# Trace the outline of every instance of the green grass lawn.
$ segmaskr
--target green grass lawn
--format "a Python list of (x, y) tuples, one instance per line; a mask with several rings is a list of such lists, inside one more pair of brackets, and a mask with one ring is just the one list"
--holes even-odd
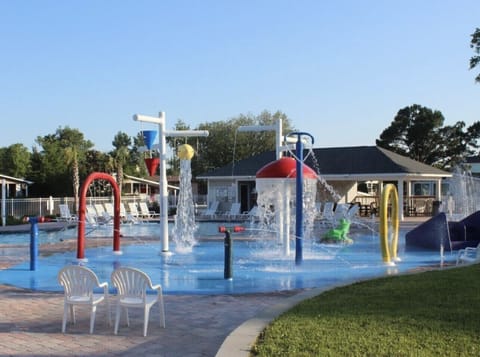
[(388, 277), (337, 288), (301, 303), (272, 322), (261, 335), (252, 351), (252, 356), (433, 356), (480, 356), (480, 264), (458, 268), (432, 271), (409, 275)]

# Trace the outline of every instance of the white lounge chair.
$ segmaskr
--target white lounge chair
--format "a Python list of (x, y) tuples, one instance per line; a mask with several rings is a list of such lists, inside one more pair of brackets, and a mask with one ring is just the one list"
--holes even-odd
[(219, 203), (218, 201), (214, 201), (203, 213), (203, 216), (209, 218), (214, 218), (216, 215), (218, 209)]
[(149, 210), (149, 209), (146, 203), (144, 202), (139, 202), (139, 204), (140, 214), (141, 214), (143, 218), (150, 219), (154, 218), (159, 217), (159, 214), (154, 211)]
[(332, 222), (334, 218), (334, 209), (335, 205), (334, 202), (328, 201), (324, 203), (323, 208), (320, 219), (320, 224), (324, 225), (328, 224), (332, 224)]
[(232, 204), (229, 211), (224, 214), (224, 216), (228, 219), (234, 219), (239, 217), (241, 213), (240, 211), (241, 209), (241, 204), (239, 203), (232, 203)]
[(315, 205), (315, 218), (320, 219), (321, 219), (322, 215), (322, 203), (320, 202), (316, 202)]
[[(142, 308), (144, 311), (144, 317), (143, 336), (147, 336), (147, 332), (149, 317), (149, 312), (152, 306), (158, 302), (160, 311), (160, 322), (162, 327), (165, 327), (165, 315), (163, 298), (161, 285), (153, 285), (149, 276), (142, 271), (134, 268), (122, 267), (113, 271), (111, 275), (111, 281), (113, 285), (117, 290), (116, 303), (116, 311), (114, 333), (117, 336), (122, 309), (125, 309), (127, 324), (129, 326), (128, 308)], [(147, 294), (147, 290), (152, 290), (156, 291), (156, 295)]]
[(97, 226), (103, 222), (101, 222), (99, 221), (97, 213), (93, 205), (87, 205), (86, 208), (85, 216), (86, 222), (89, 226)]
[(338, 223), (342, 218), (346, 218), (347, 213), (350, 207), (350, 205), (345, 203), (337, 203), (337, 205), (334, 212), (333, 219), (333, 223), (334, 225)]
[[(91, 306), (90, 321), (90, 334), (93, 334), (96, 312), (97, 305), (103, 302), (107, 303), (107, 324), (110, 325), (111, 321), (108, 294), (108, 283), (104, 282), (100, 283), (98, 278), (94, 272), (86, 267), (74, 265), (70, 265), (61, 269), (58, 274), (58, 282), (63, 286), (64, 292), (64, 310), (62, 324), (62, 333), (65, 333), (68, 314), (69, 312), (74, 325), (76, 321), (74, 308), (76, 305)], [(99, 294), (94, 292), (94, 288), (103, 288), (103, 293)]]
[(66, 204), (59, 204), (60, 214), (60, 218), (59, 216), (58, 220), (63, 221), (70, 222), (74, 222), (78, 220), (78, 217), (70, 212), (69, 206)]
[(114, 217), (114, 207), (112, 203), (110, 202), (105, 202), (103, 205), (105, 211), (112, 217)]
[(136, 203), (134, 202), (129, 202), (128, 205), (129, 212), (132, 217), (138, 222), (143, 222), (143, 218)]
[(360, 221), (359, 220), (360, 204), (351, 204), (345, 214), (345, 219), (350, 222), (351, 226), (358, 225)]
[(352, 221), (358, 216), (360, 208), (360, 205), (356, 204), (354, 204), (350, 206), (345, 215), (345, 218), (350, 221)]
[(257, 205), (255, 205), (249, 210), (251, 211), (246, 212), (245, 215), (248, 218), (246, 219), (252, 220), (254, 221), (259, 219), (259, 209)]
[(458, 250), (456, 264), (459, 265), (459, 264), (472, 263), (480, 262), (480, 244), (476, 247), (469, 247), (462, 249)]
[[(103, 225), (106, 223), (106, 219), (104, 215), (101, 213), (99, 214), (95, 205), (87, 205), (86, 208), (86, 212), (85, 217), (87, 221), (87, 223), (91, 226), (96, 226)], [(101, 212), (105, 212), (103, 205), (101, 210), (99, 209)]]
[(131, 214), (127, 212), (127, 211), (123, 202), (121, 202), (120, 205), (120, 216), (124, 223), (134, 223), (134, 224), (139, 222), (139, 220)]
[(113, 215), (114, 217), (113, 211), (111, 215), (108, 211), (107, 212), (103, 204), (95, 204), (94, 206), (97, 216), (97, 221), (102, 224), (113, 223)]

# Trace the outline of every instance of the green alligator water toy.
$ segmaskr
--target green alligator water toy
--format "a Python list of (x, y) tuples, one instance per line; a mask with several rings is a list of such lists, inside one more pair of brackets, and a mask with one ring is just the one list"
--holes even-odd
[(338, 227), (328, 230), (324, 236), (321, 240), (322, 243), (333, 243), (350, 244), (354, 241), (348, 237), (350, 226), (350, 222), (345, 218), (340, 219)]

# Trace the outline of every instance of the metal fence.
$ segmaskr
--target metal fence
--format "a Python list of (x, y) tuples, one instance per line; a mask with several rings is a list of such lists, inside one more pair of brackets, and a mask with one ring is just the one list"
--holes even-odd
[[(77, 212), (77, 207), (75, 207), (75, 201), (73, 197), (49, 197), (47, 198), (5, 198), (5, 215), (3, 211), (3, 204), (0, 208), (1, 217), (12, 217), (16, 219), (20, 219), (27, 216), (60, 216), (59, 204), (67, 204), (71, 212)], [(147, 202), (150, 206), (154, 201), (158, 202), (158, 197), (151, 197), (144, 195), (133, 196), (122, 196), (122, 202), (128, 206), (128, 202)], [(114, 201), (114, 197), (87, 197), (87, 204), (90, 205), (101, 204)], [(205, 195), (198, 195), (198, 197), (194, 197), (194, 202), (200, 206), (205, 200)], [(169, 196), (169, 208), (175, 208), (177, 196)]]

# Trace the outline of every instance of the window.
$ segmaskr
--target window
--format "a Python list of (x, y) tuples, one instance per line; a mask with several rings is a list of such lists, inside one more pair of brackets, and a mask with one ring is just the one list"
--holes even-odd
[(435, 195), (435, 188), (436, 186), (434, 182), (414, 182), (413, 185), (413, 195), (418, 196), (431, 196)]

